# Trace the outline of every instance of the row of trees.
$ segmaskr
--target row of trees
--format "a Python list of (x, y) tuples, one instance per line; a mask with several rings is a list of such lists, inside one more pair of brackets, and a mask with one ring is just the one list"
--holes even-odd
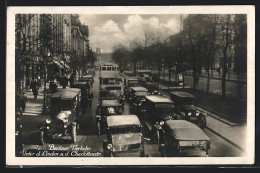
[[(165, 65), (169, 70), (169, 81), (172, 73), (171, 69), (175, 66), (176, 73), (185, 71), (187, 65), (192, 71), (194, 82), (197, 75), (201, 75), (201, 69), (204, 68), (207, 74), (207, 94), (209, 91), (210, 76), (212, 76), (213, 70), (217, 69), (221, 72), (222, 86), (222, 95), (225, 100), (226, 94), (226, 90), (225, 85), (227, 73), (232, 69), (239, 76), (247, 71), (247, 16), (243, 14), (199, 14), (195, 15), (190, 15), (184, 19), (180, 14), (180, 26), (175, 26), (180, 28), (178, 33), (174, 35), (166, 37), (160, 32), (153, 33), (145, 31), (144, 30), (145, 40), (135, 40), (131, 42), (129, 47), (121, 45), (115, 46), (113, 52), (112, 56), (115, 62), (117, 62), (122, 70), (126, 68), (128, 64), (132, 64), (134, 71), (138, 68), (157, 68), (159, 78), (162, 70), (165, 74)], [(193, 87), (195, 90), (195, 82), (193, 83)]]

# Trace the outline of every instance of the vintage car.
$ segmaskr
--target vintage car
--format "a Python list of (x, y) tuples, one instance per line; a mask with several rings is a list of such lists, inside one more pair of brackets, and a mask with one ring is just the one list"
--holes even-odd
[(100, 97), (99, 103), (96, 110), (96, 119), (98, 134), (102, 134), (106, 131), (107, 127), (107, 117), (113, 115), (118, 115), (122, 114), (123, 110), (121, 103), (120, 105), (120, 100), (116, 97), (102, 97), (101, 99)]
[(167, 120), (162, 126), (161, 131), (164, 131), (160, 134), (163, 134), (161, 138), (162, 138), (162, 143), (160, 143), (160, 148), (161, 154), (162, 156), (173, 157), (207, 157), (208, 155), (208, 151), (210, 148), (210, 142), (208, 136), (198, 127), (196, 125), (185, 120)]
[(120, 86), (108, 86), (104, 89), (109, 91), (109, 95), (112, 96), (118, 97), (120, 101), (120, 103), (124, 108), (124, 102), (125, 98), (123, 94), (122, 87)]
[(124, 87), (124, 93), (126, 100), (129, 100), (130, 94), (130, 88), (132, 87), (136, 87), (140, 84), (138, 84), (138, 79), (134, 78), (131, 78), (127, 79), (127, 80)]
[(137, 70), (136, 73), (137, 71), (138, 80), (140, 83), (145, 84), (147, 82), (151, 82), (152, 81), (152, 77), (151, 72), (150, 70)]
[(88, 96), (90, 89), (90, 84), (89, 86), (88, 82), (74, 82), (73, 86), (71, 87), (73, 88), (77, 88), (81, 89), (81, 100), (82, 108), (86, 107), (88, 98)]
[(207, 123), (206, 118), (207, 114), (201, 112), (196, 109), (196, 101), (195, 96), (192, 95), (192, 94), (185, 92), (171, 92), (170, 97), (171, 95), (171, 98), (174, 102), (175, 108), (174, 110), (176, 114), (177, 119), (182, 120), (186, 120), (196, 124), (200, 127), (203, 128), (205, 128)]
[(141, 123), (136, 115), (115, 115), (107, 117), (107, 139), (103, 143), (104, 156), (107, 157), (137, 157), (144, 156), (144, 149), (141, 129), (142, 129)]
[(148, 90), (146, 88), (142, 87), (131, 87), (130, 89), (131, 91), (129, 99), (130, 105), (130, 110), (136, 114), (140, 114), (145, 111), (145, 108), (143, 103), (145, 100), (145, 96), (147, 96), (148, 92)]
[(148, 95), (159, 95), (159, 83), (155, 82), (146, 82), (145, 87), (146, 87), (148, 91)]
[(93, 76), (89, 74), (84, 76), (83, 76), (77, 81), (82, 82), (88, 82), (88, 83), (90, 86), (91, 88), (93, 86), (94, 80)]
[(145, 102), (144, 102), (146, 110), (145, 113), (144, 120), (145, 118), (145, 123), (150, 133), (151, 138), (153, 143), (158, 143), (160, 139), (160, 135), (159, 132), (161, 131), (157, 131), (162, 127), (160, 125), (164, 124), (165, 121), (174, 119), (174, 110), (173, 112), (174, 106), (173, 101), (169, 98), (165, 96), (151, 95), (145, 97)]
[(74, 143), (76, 142), (76, 135), (77, 131), (79, 128), (79, 117), (80, 117), (82, 113), (80, 104), (81, 100), (81, 90), (77, 88), (69, 88), (65, 89), (61, 89), (54, 93), (51, 97), (51, 114), (50, 119), (46, 119), (44, 124), (43, 125), (40, 129), (41, 130), (40, 141), (41, 146), (45, 143), (47, 143), (59, 141), (70, 141)]

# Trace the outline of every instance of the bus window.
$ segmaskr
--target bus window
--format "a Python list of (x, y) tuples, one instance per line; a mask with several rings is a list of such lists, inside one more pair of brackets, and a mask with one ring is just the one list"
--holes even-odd
[(103, 78), (103, 83), (101, 84), (109, 84), (109, 80), (110, 79), (106, 78), (104, 80)]
[(106, 67), (102, 67), (102, 71), (106, 71)]
[(119, 69), (119, 67), (115, 68), (118, 69), (116, 71), (120, 70)]
[(107, 71), (111, 71), (111, 67), (107, 67)]
[(116, 67), (112, 67), (112, 71), (116, 71)]

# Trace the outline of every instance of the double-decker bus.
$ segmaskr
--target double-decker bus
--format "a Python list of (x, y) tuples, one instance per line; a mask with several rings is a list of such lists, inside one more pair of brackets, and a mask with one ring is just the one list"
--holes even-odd
[(100, 84), (100, 90), (111, 90), (111, 88), (113, 89), (114, 87), (121, 86), (121, 78), (119, 78), (119, 71), (118, 73), (119, 68), (117, 64), (110, 63), (107, 63), (100, 65), (100, 72), (99, 76)]

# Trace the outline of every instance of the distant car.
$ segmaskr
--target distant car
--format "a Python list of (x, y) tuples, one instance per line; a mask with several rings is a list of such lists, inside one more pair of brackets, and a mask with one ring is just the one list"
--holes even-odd
[(91, 88), (93, 86), (94, 80), (93, 75), (89, 74), (88, 75), (82, 76), (79, 80), (79, 82), (88, 82), (88, 83), (90, 86)]
[(210, 148), (210, 142), (208, 136), (198, 127), (192, 123), (189, 122), (185, 120), (168, 120), (163, 124), (161, 129), (163, 135), (162, 136), (163, 141), (160, 145), (160, 149), (162, 156), (171, 157), (206, 157), (208, 156), (208, 152)]
[(121, 103), (120, 105), (120, 100), (116, 97), (101, 97), (99, 101), (99, 105), (97, 106), (96, 113), (96, 120), (98, 132), (98, 134), (102, 134), (106, 131), (107, 127), (107, 117), (108, 117), (112, 115), (118, 115), (122, 114), (123, 109)]
[(140, 84), (138, 84), (138, 79), (134, 78), (129, 78), (129, 80), (128, 78), (124, 87), (124, 93), (126, 100), (129, 100), (130, 94), (130, 90), (131, 92), (130, 88), (132, 87), (136, 87)]
[(77, 88), (69, 88), (65, 89), (61, 89), (54, 93), (51, 97), (51, 119), (46, 119), (45, 122), (40, 129), (40, 145), (42, 145), (47, 142), (48, 143), (50, 143), (54, 141), (63, 141), (65, 140), (74, 143), (76, 142), (76, 137), (77, 131), (79, 128), (79, 118), (82, 114), (81, 107), (81, 90)]
[(107, 138), (108, 139), (103, 142), (103, 146), (104, 156), (107, 157), (139, 157), (144, 156), (144, 149), (141, 130), (142, 128), (141, 124), (137, 116), (135, 115), (113, 115), (115, 116), (111, 116), (107, 117), (107, 128), (108, 126), (107, 134)]
[(130, 90), (131, 90), (129, 99), (130, 105), (130, 110), (136, 114), (140, 114), (145, 111), (145, 108), (143, 103), (145, 100), (145, 96), (147, 96), (148, 92), (148, 90), (146, 88), (142, 87), (131, 87)]
[(165, 122), (165, 121), (174, 119), (174, 110), (173, 112), (174, 106), (173, 102), (170, 98), (163, 96), (151, 95), (145, 97), (145, 107), (146, 109), (144, 119), (145, 119), (145, 123), (150, 133), (151, 138), (154, 143), (159, 143), (160, 139), (160, 135), (159, 130), (161, 127)]
[(109, 95), (112, 96), (118, 97), (120, 101), (120, 103), (124, 109), (124, 104), (125, 96), (123, 95), (123, 91), (121, 86), (108, 86), (104, 88), (106, 89), (104, 90), (108, 90), (109, 91)]
[(90, 89), (90, 84), (89, 86), (88, 82), (74, 82), (73, 86), (71, 87), (73, 88), (77, 88), (81, 89), (81, 96), (82, 102), (81, 100), (82, 106), (82, 108), (85, 108), (87, 104), (88, 96)]
[(175, 109), (174, 110), (176, 114), (178, 120), (186, 120), (196, 124), (200, 127), (203, 128), (205, 128), (207, 123), (206, 118), (207, 114), (201, 112), (196, 109), (196, 98), (192, 94), (185, 92), (171, 92), (171, 98), (174, 102)]
[(146, 87), (148, 91), (148, 95), (159, 95), (159, 83), (155, 82), (146, 82), (145, 87)]

